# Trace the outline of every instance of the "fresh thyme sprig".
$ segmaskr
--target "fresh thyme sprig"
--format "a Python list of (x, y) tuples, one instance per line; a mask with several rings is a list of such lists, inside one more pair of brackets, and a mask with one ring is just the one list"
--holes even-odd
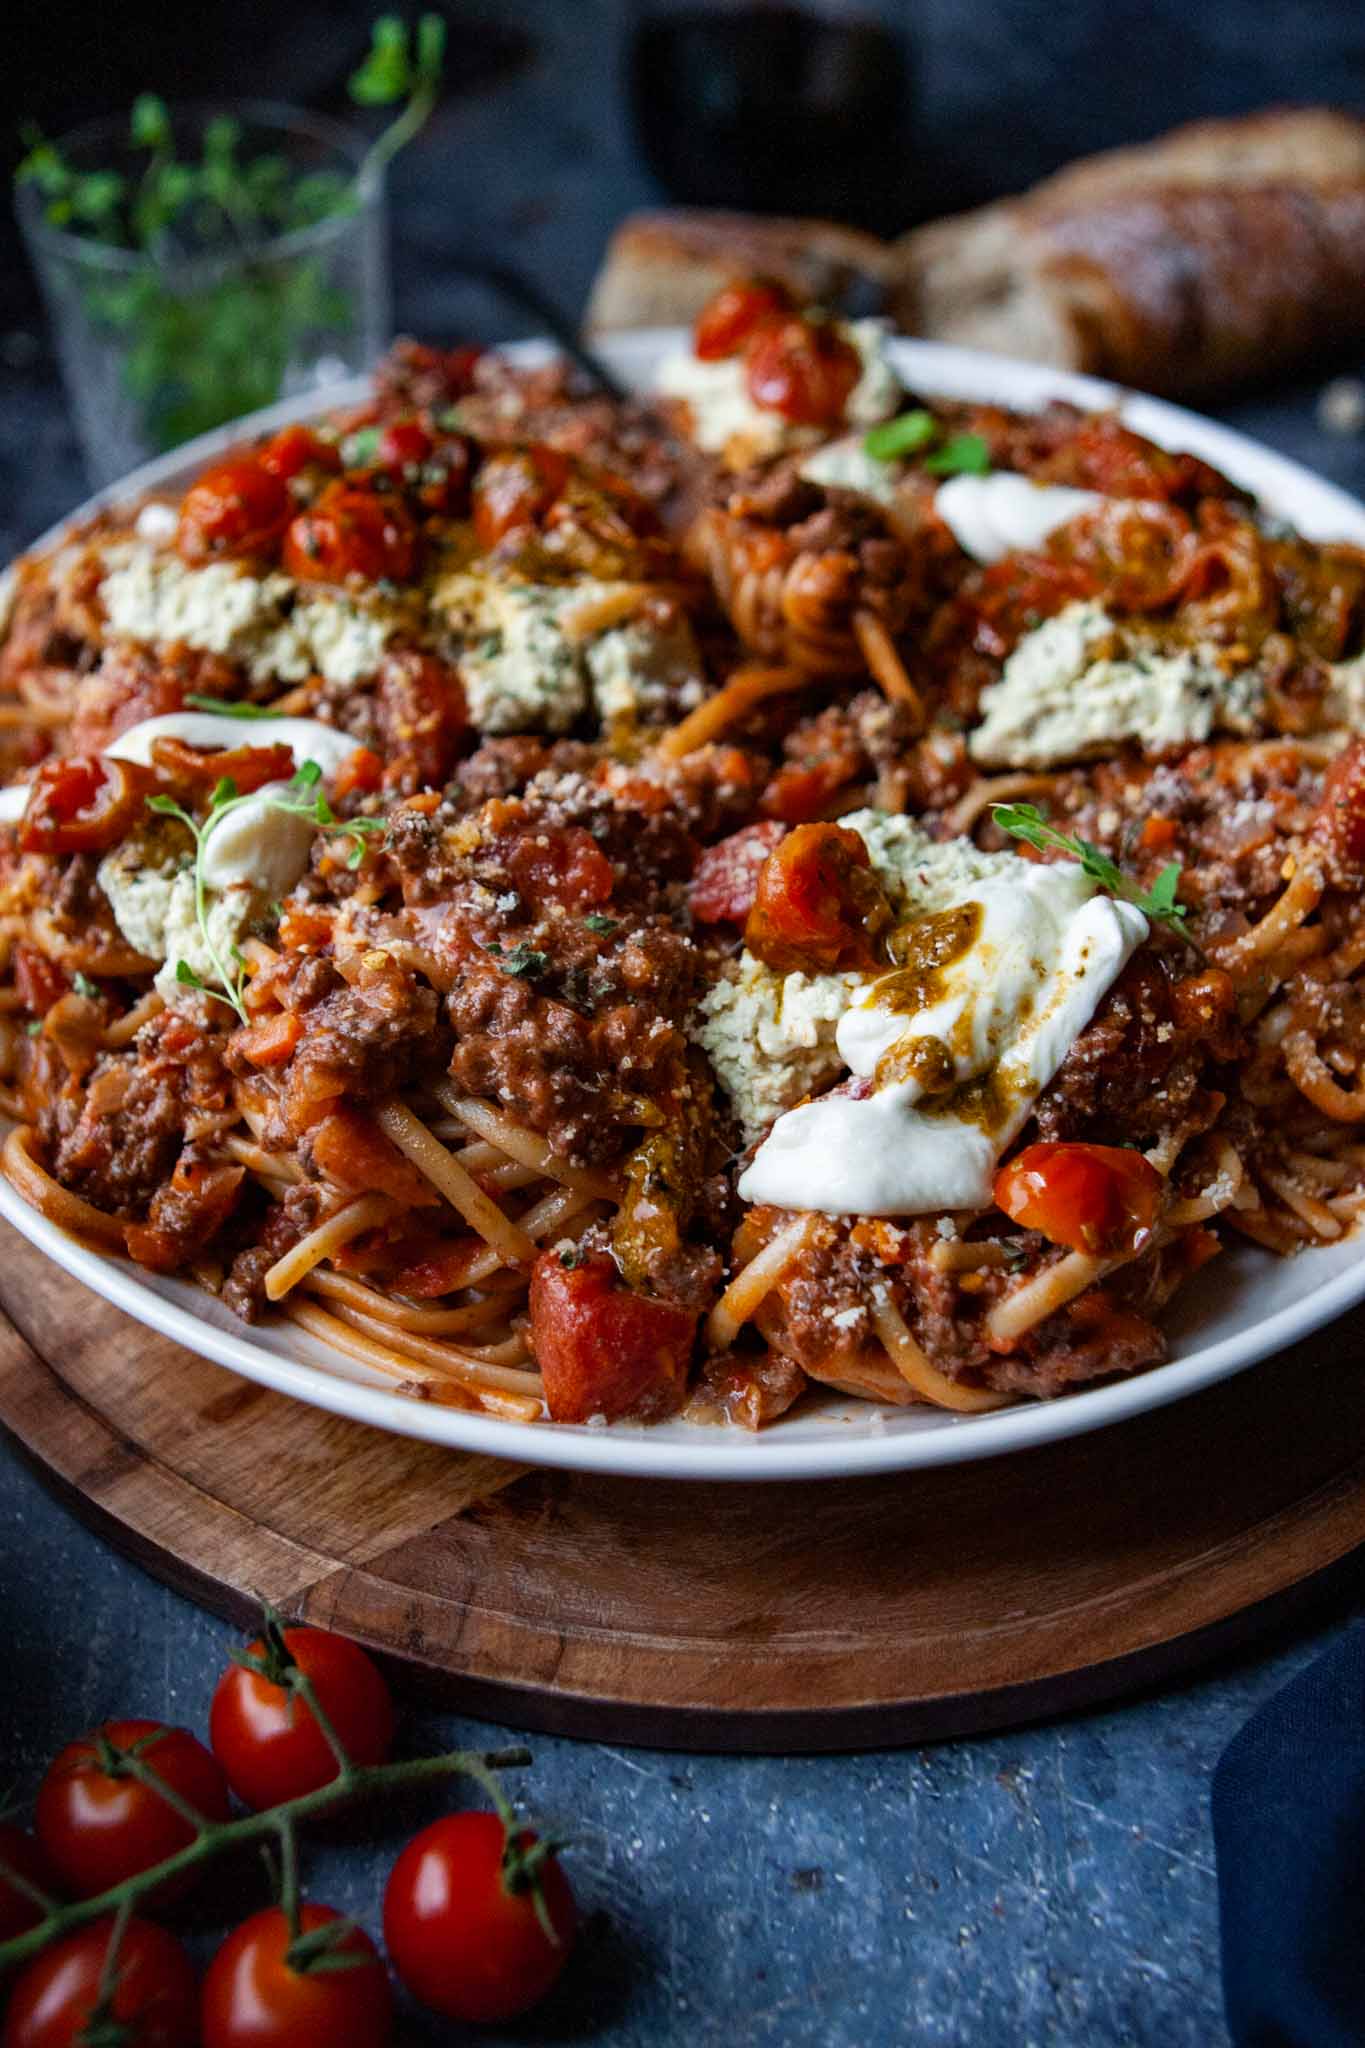
[(1080, 864), (1084, 872), (1108, 893), (1135, 906), (1153, 921), (1165, 924), (1188, 944), (1195, 945), (1187, 929), (1188, 906), (1178, 900), (1177, 892), (1182, 870), (1178, 862), (1169, 863), (1161, 871), (1150, 889), (1144, 889), (1090, 841), (1055, 830), (1033, 804), (993, 804), (994, 819), (1003, 831), (1041, 850), (1051, 848), (1063, 851)]
[(194, 877), (196, 924), (220, 988), (212, 988), (183, 958), (175, 964), (176, 981), (232, 1008), (244, 1024), (249, 1021), (245, 1001), (246, 961), (235, 944), (225, 957), (213, 934), (204, 859), (212, 837), (227, 817), (251, 802), (284, 815), (298, 817), (324, 833), (337, 833), (353, 841), (346, 865), (355, 870), (363, 860), (368, 838), (385, 829), (385, 820), (367, 817), (338, 820), (321, 788), (322, 771), (318, 763), (306, 759), (286, 788), (240, 794), (231, 777), (221, 778), (212, 791), (207, 815), (202, 825), (173, 798), (163, 793), (147, 798), (149, 811), (177, 819), (191, 835), (195, 846)]

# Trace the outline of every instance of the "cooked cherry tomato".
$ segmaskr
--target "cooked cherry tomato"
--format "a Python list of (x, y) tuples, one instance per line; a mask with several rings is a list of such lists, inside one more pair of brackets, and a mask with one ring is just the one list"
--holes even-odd
[(744, 924), (752, 907), (760, 872), (766, 859), (783, 838), (786, 828), (781, 822), (769, 821), (746, 826), (702, 852), (691, 883), (689, 898), (692, 914), (696, 922)]
[(565, 487), (571, 474), (568, 459), (555, 448), (539, 446), (501, 451), (490, 456), (475, 477), (472, 494), (476, 537), (483, 548), (490, 549), (514, 530), (538, 525)]
[(273, 554), (295, 507), (284, 480), (255, 457), (243, 456), (227, 460), (206, 471), (187, 491), (182, 507), (177, 545), (181, 557), (193, 566), (217, 559), (267, 556)]
[(712, 296), (695, 321), (693, 341), (695, 355), (702, 360), (717, 360), (735, 355), (755, 330), (766, 321), (779, 320), (794, 309), (792, 297), (785, 287), (773, 279), (755, 277), (728, 283)]
[(565, 1254), (576, 1262), (567, 1267), (559, 1252), (543, 1253), (533, 1268), (530, 1296), (532, 1346), (541, 1371), (549, 1413), (557, 1421), (585, 1422), (590, 1416), (650, 1418), (673, 1412), (680, 1403), (693, 1345), (698, 1315), (674, 1304), (648, 1297), (623, 1285), (613, 1259), (604, 1253), (589, 1257)]
[(1164, 1182), (1142, 1153), (1125, 1148), (1073, 1142), (1038, 1142), (1027, 1147), (996, 1174), (994, 1203), (1015, 1221), (1040, 1232), (1052, 1242), (1097, 1256), (1138, 1251), (1156, 1223)]
[(229, 1811), (227, 1783), (213, 1756), (188, 1731), (142, 1718), (109, 1722), (63, 1749), (49, 1767), (38, 1793), (34, 1818), (41, 1847), (69, 1890), (80, 1899), (93, 1896), (177, 1852), (192, 1840), (196, 1830), (159, 1793), (122, 1767), (110, 1771), (102, 1760), (102, 1743), (123, 1751), (134, 1749), (180, 1797), (209, 1821), (225, 1821)]
[(753, 904), (745, 925), (745, 944), (755, 956), (780, 972), (875, 968), (883, 963), (882, 941), (892, 922), (890, 907), (872, 868), (865, 844), (856, 832), (834, 824), (807, 824), (794, 827), (773, 850), (759, 872)]
[(470, 2023), (496, 2024), (525, 2012), (547, 1994), (568, 1961), (577, 1928), (577, 1909), (567, 1879), (553, 1854), (538, 1864), (537, 1879), (555, 1941), (549, 1938), (537, 1914), (531, 1884), (517, 1864), (537, 1842), (533, 1832), (521, 1830), (509, 1845), (503, 1821), (493, 1813), (471, 1811), (445, 1816), (418, 1834), (401, 1853), (387, 1884), (384, 1906), (384, 1936), (389, 1953), (404, 1984), (422, 2004), (446, 2017)]
[[(98, 2003), (101, 1975), (113, 1926), (112, 1918), (101, 1918), (42, 1951), (18, 1976), (7, 2007), (0, 2048), (80, 2048), (85, 2028)], [(193, 1968), (181, 1943), (154, 1922), (133, 1917), (126, 1926), (117, 1961), (117, 1977), (111, 2000), (112, 2018), (128, 2031), (117, 2034), (122, 2048), (194, 2048), (198, 2038), (198, 1994)]]
[(22, 1008), (32, 1016), (43, 1016), (72, 986), (68, 973), (36, 948), (21, 940), (15, 945), (12, 963), (15, 986)]
[(554, 902), (566, 909), (587, 912), (605, 905), (613, 894), (616, 879), (610, 862), (585, 827), (570, 825), (558, 827), (550, 826), (516, 837), (500, 847), (494, 840), (495, 852), (501, 856), (515, 890), (533, 905)]
[[(291, 1965), (289, 1921), (278, 1906), (251, 1915), (227, 1937), (207, 1968), (202, 1994), (202, 2048), (386, 2048), (393, 2034), (392, 1993), (385, 1967), (371, 1939), (356, 1926), (329, 1953), (349, 1959), (345, 1967), (311, 1968)], [(331, 1907), (306, 1902), (300, 1910), (300, 1930), (304, 1936), (343, 1920)]]
[(1322, 794), (1310, 826), (1311, 836), (1327, 850), (1335, 879), (1355, 884), (1365, 866), (1365, 741), (1353, 739), (1331, 763), (1324, 779)]
[(153, 764), (167, 779), (209, 790), (225, 779), (233, 781), (239, 794), (249, 794), (272, 782), (290, 779), (295, 771), (295, 757), (291, 747), (281, 743), (205, 751), (192, 746), (178, 738), (169, 736), (153, 740), (151, 750)]
[(820, 426), (834, 424), (843, 418), (847, 402), (861, 375), (861, 361), (856, 349), (831, 322), (796, 316), (761, 326), (750, 336), (745, 355), (745, 379), (749, 396), (758, 407), (779, 412), (795, 424)]
[[(53, 1875), (35, 1837), (12, 1823), (0, 1822), (0, 1864), (51, 1896), (54, 1887)], [(42, 1912), (35, 1902), (0, 1873), (0, 1944), (27, 1930), (42, 1918)]]
[(286, 482), (310, 468), (317, 468), (333, 474), (339, 473), (342, 466), (340, 453), (335, 443), (325, 439), (304, 425), (296, 424), (280, 430), (260, 451), (259, 459), (263, 467)]
[(283, 566), (297, 580), (339, 583), (354, 575), (368, 582), (407, 582), (416, 574), (419, 551), (417, 530), (397, 491), (339, 479), (325, 488), (311, 507), (291, 520), (284, 537)]
[(443, 784), (454, 766), (459, 743), (468, 726), (468, 710), (463, 686), (456, 670), (436, 656), (415, 648), (390, 648), (381, 662), (375, 698), (385, 788), (404, 794)]
[[(210, 1713), (210, 1741), (234, 1792), (248, 1806), (260, 1810), (315, 1789), (337, 1777), (337, 1762), (308, 1705), (296, 1694), (235, 1662), (223, 1673), (215, 1692)], [(327, 1631), (307, 1627), (285, 1629), (284, 1642), (316, 1692), (323, 1711), (354, 1761), (365, 1766), (386, 1761), (392, 1744), (395, 1717), (387, 1685), (372, 1660), (357, 1644)], [(250, 1645), (250, 1654), (260, 1659), (266, 1652), (260, 1639)]]
[(27, 805), (18, 828), (18, 842), (22, 851), (51, 854), (102, 851), (118, 843), (144, 814), (146, 795), (155, 787), (155, 777), (142, 765), (99, 755), (69, 755), (43, 763), (32, 780)]
[(417, 418), (408, 418), (391, 422), (382, 430), (376, 459), (381, 466), (399, 470), (420, 465), (428, 459), (433, 449), (432, 437)]

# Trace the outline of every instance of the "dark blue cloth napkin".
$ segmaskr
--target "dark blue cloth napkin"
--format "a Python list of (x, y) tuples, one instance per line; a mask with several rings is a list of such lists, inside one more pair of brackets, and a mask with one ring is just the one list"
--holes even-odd
[(1365, 2041), (1365, 1624), (1356, 1624), (1340, 1642), (1259, 1709), (1228, 1747), (1213, 1775), (1212, 1816), (1219, 1886), (1224, 1992), (1228, 2024), (1236, 2048), (1361, 2048)]

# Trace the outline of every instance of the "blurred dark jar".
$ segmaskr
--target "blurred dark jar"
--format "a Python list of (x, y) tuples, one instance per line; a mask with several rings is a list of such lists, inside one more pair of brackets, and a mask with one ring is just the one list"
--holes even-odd
[(795, 4), (795, 0), (638, 0), (629, 54), (631, 101), (637, 136), (649, 166), (671, 197), (682, 202), (760, 212), (825, 215), (873, 229), (891, 230), (904, 224), (910, 174), (910, 66), (904, 42), (893, 30), (857, 4)]

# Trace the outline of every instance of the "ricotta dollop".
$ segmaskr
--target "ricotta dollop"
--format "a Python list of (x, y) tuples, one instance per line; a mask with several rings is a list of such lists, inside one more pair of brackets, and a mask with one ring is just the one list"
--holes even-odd
[[(661, 396), (684, 401), (689, 408), (692, 440), (706, 452), (723, 453), (732, 442), (742, 443), (745, 455), (758, 460), (807, 443), (819, 435), (808, 427), (795, 426), (776, 410), (755, 405), (748, 393), (742, 354), (707, 362), (686, 349), (666, 357), (657, 374), (656, 389)], [(901, 402), (902, 388), (884, 353), (889, 324), (879, 318), (837, 323), (839, 333), (857, 350), (862, 368), (845, 408), (845, 424), (866, 427), (890, 416)]]
[(1096, 509), (1105, 502), (1102, 496), (1092, 491), (1041, 483), (1014, 472), (998, 471), (983, 475), (961, 474), (943, 481), (935, 495), (935, 509), (966, 554), (979, 563), (990, 564), (1017, 550), (1038, 550), (1050, 535), (1082, 513)]

